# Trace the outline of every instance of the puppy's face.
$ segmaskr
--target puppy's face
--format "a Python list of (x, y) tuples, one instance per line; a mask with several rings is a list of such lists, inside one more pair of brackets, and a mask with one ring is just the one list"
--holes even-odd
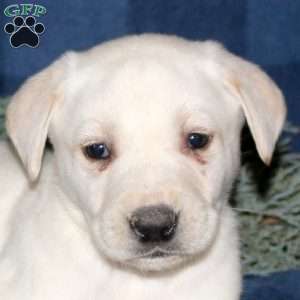
[(214, 59), (204, 51), (199, 55), (200, 48), (191, 43), (171, 39), (167, 42), (158, 38), (157, 46), (146, 38), (144, 42), (134, 41), (130, 44), (126, 40), (81, 54), (76, 54), (76, 62), (69, 69), (68, 78), (60, 91), (64, 96), (56, 102), (50, 122), (49, 135), (54, 147), (55, 160), (62, 188), (84, 217), (99, 253), (112, 261), (145, 271), (158, 271), (178, 266), (190, 258), (202, 256), (213, 243), (218, 233), (219, 215), (226, 200), (239, 165), (239, 133), (244, 119), (242, 106), (237, 102), (239, 83), (233, 80), (231, 86), (227, 83), (223, 70)]

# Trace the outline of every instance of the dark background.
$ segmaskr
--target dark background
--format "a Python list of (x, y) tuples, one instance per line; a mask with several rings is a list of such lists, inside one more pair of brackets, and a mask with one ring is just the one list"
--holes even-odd
[[(230, 50), (262, 66), (282, 89), (286, 97), (289, 109), (289, 120), (296, 124), (300, 123), (300, 1), (294, 0), (170, 0), (99, 0), (85, 1), (81, 0), (63, 1), (46, 0), (42, 1), (25, 1), (1, 0), (0, 57), (0, 96), (12, 94), (25, 78), (46, 66), (67, 49), (84, 49), (106, 40), (131, 33), (154, 32), (176, 34), (193, 39), (213, 39), (221, 41)], [(45, 25), (46, 29), (41, 38), (39, 47), (34, 49), (24, 46), (13, 50), (9, 43), (9, 35), (4, 32), (3, 28), (5, 23), (13, 21), (4, 15), (3, 11), (6, 6), (14, 3), (26, 3), (39, 4), (45, 6), (48, 14), (37, 19)]]

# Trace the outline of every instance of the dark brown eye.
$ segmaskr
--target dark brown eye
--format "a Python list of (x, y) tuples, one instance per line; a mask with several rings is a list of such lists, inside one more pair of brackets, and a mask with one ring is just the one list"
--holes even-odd
[(208, 143), (210, 138), (209, 135), (201, 133), (190, 133), (187, 137), (187, 141), (186, 141), (189, 148), (190, 148), (193, 150), (201, 149), (205, 147)]
[(84, 152), (87, 157), (94, 160), (104, 160), (109, 158), (110, 156), (110, 151), (106, 144), (102, 143), (93, 143), (95, 144), (91, 144), (84, 147)]

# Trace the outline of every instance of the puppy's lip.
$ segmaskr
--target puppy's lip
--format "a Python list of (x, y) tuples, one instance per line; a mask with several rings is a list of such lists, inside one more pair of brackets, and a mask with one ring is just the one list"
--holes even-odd
[(184, 256), (189, 255), (180, 251), (172, 250), (166, 250), (157, 246), (149, 251), (141, 253), (141, 254), (131, 258), (130, 260), (141, 259), (160, 259), (177, 256)]
[(174, 256), (175, 254), (167, 252), (165, 251), (157, 250), (155, 251), (150, 253), (143, 258), (147, 258), (151, 259), (155, 258), (162, 258), (170, 256)]

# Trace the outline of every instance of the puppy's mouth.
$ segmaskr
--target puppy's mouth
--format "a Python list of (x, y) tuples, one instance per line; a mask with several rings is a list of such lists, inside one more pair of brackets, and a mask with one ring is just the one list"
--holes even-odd
[(156, 247), (150, 250), (138, 253), (138, 254), (127, 259), (122, 261), (129, 266), (140, 271), (153, 273), (170, 270), (181, 266), (191, 257), (192, 257), (189, 253), (185, 253), (185, 252), (178, 249), (167, 249)]
[(145, 258), (149, 259), (162, 258), (173, 256), (175, 255), (174, 253), (160, 249), (156, 249), (152, 251), (151, 251), (148, 253), (143, 254), (142, 257)]
[(151, 260), (158, 259), (162, 259), (177, 256), (184, 256), (188, 255), (180, 251), (171, 250), (167, 250), (159, 247), (156, 247), (146, 252), (141, 252), (141, 253), (131, 258), (130, 259), (130, 260), (143, 259), (153, 259)]
[(146, 258), (152, 258), (150, 259), (157, 258), (161, 258), (175, 255), (173, 254), (168, 252), (160, 251), (162, 250), (158, 250), (154, 252), (153, 252), (146, 256)]

